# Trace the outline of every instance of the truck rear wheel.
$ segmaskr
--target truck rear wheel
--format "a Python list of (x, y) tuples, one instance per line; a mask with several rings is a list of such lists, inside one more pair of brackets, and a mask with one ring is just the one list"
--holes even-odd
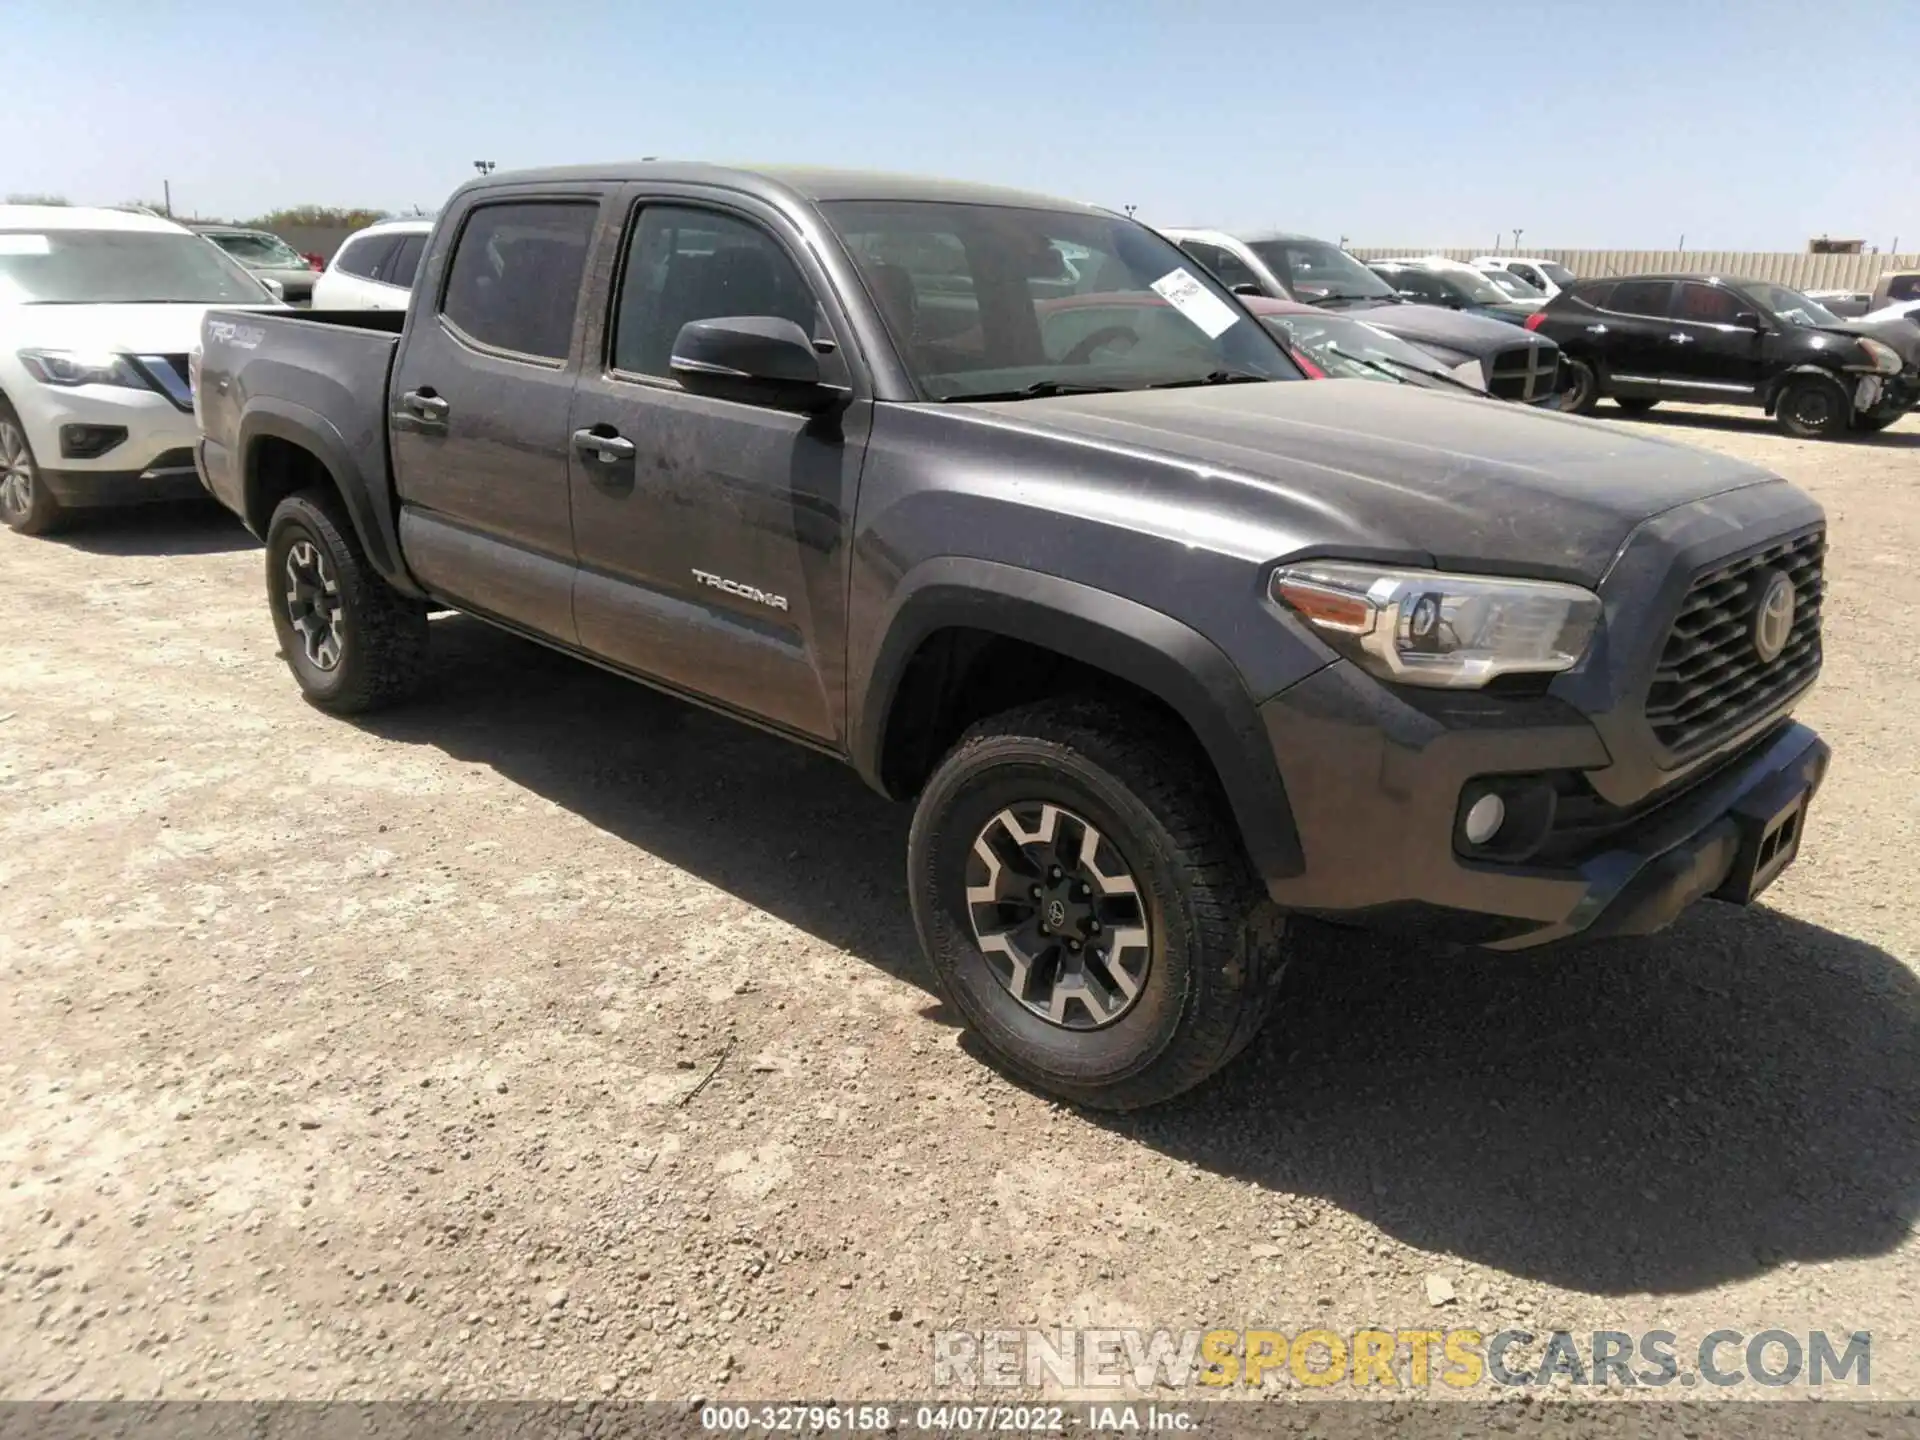
[(1281, 921), (1249, 867), (1213, 778), (1185, 735), (1150, 711), (1097, 701), (1053, 700), (995, 716), (973, 727), (938, 766), (919, 799), (909, 839), (909, 874), (916, 923), (942, 992), (1000, 1070), (1058, 1098), (1106, 1109), (1132, 1109), (1169, 1099), (1206, 1079), (1243, 1049), (1267, 1017), (1280, 971)]
[(324, 492), (310, 490), (285, 498), (274, 511), (268, 529), (266, 549), (267, 591), (282, 652), (305, 698), (319, 708), (341, 716), (368, 712), (400, 700), (416, 688), (425, 670), (428, 627), (425, 608), (395, 591), (370, 567), (351, 527)]

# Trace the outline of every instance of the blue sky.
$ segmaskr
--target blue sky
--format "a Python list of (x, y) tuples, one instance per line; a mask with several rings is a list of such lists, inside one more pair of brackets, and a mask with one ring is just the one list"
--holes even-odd
[(832, 163), (988, 179), (1120, 207), (1162, 224), (1278, 224), (1359, 244), (1479, 245), (1521, 226), (1523, 246), (1612, 246), (1797, 249), (1819, 232), (1920, 251), (1920, 5), (1908, 0), (1618, 0), (1455, 5), (1439, 0), (1341, 0), (1224, 4), (1206, 0), (897, 0), (891, 4), (742, 0), (687, 4), (402, 0), (0, 0), (0, 45), (9, 73), (0, 193), (45, 191), (100, 204), (159, 195), (165, 177), (181, 210), (239, 217), (294, 203), (434, 208), (482, 157), (508, 167), (643, 156)]

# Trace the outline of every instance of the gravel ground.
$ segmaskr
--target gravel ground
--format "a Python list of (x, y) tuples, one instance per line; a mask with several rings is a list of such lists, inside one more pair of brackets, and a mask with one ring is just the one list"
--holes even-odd
[(1128, 1119), (1084, 1115), (1034, 1098), (980, 1066), (923, 979), (901, 875), (907, 818), (836, 766), (454, 616), (435, 621), (437, 687), (423, 702), (357, 726), (306, 708), (275, 653), (255, 545), (214, 509), (94, 521), (59, 541), (0, 542), (0, 1397), (896, 1397), (927, 1393), (932, 1329), (1032, 1325), (1427, 1327), (1872, 1331), (1872, 1394), (1920, 1397), (1920, 942), (1913, 618), (1920, 614), (1920, 418), (1866, 444), (1795, 443), (1748, 416), (1665, 413), (1641, 423), (1772, 466), (1817, 494), (1832, 518), (1826, 677), (1803, 711), (1837, 752), (1800, 860), (1751, 912), (1706, 905), (1663, 936), (1542, 959), (1426, 954), (1332, 931), (1303, 930), (1281, 1013), (1231, 1071), (1175, 1107)]

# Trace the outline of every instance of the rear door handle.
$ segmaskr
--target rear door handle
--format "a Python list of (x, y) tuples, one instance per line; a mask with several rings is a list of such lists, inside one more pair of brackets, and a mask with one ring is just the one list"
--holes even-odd
[(450, 403), (438, 395), (428, 386), (401, 394), (401, 405), (418, 419), (432, 423), (443, 423), (450, 413)]
[(633, 442), (615, 433), (605, 433), (596, 429), (588, 428), (575, 431), (571, 439), (576, 450), (604, 464), (613, 464), (635, 457), (636, 448)]
[(1668, 338), (1670, 342), (1678, 344), (1684, 344), (1693, 343), (1694, 337), (1683, 332), (1673, 332)]
[(1595, 335), (1603, 335), (1608, 333), (1609, 327), (1604, 324), (1593, 324), (1585, 327), (1587, 333)]

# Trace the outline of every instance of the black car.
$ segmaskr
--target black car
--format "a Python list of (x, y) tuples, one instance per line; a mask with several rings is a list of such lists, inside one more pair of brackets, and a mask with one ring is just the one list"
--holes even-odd
[(1564, 408), (1586, 414), (1605, 396), (1630, 413), (1644, 412), (1662, 400), (1760, 406), (1792, 436), (1827, 439), (1853, 430), (1878, 431), (1920, 402), (1920, 335), (1899, 321), (1843, 320), (1799, 292), (1771, 282), (1693, 275), (1648, 275), (1582, 281), (1553, 299), (1528, 327), (1559, 342), (1573, 375)]
[(1558, 347), (1545, 337), (1529, 334), (1506, 322), (1439, 305), (1408, 302), (1357, 258), (1328, 241), (1281, 231), (1228, 232), (1212, 230), (1170, 229), (1163, 232), (1186, 253), (1238, 293), (1299, 302), (1335, 312), (1359, 315), (1368, 325), (1416, 345), (1458, 373), (1477, 368), (1481, 385), (1496, 398), (1556, 409), (1565, 383)]

